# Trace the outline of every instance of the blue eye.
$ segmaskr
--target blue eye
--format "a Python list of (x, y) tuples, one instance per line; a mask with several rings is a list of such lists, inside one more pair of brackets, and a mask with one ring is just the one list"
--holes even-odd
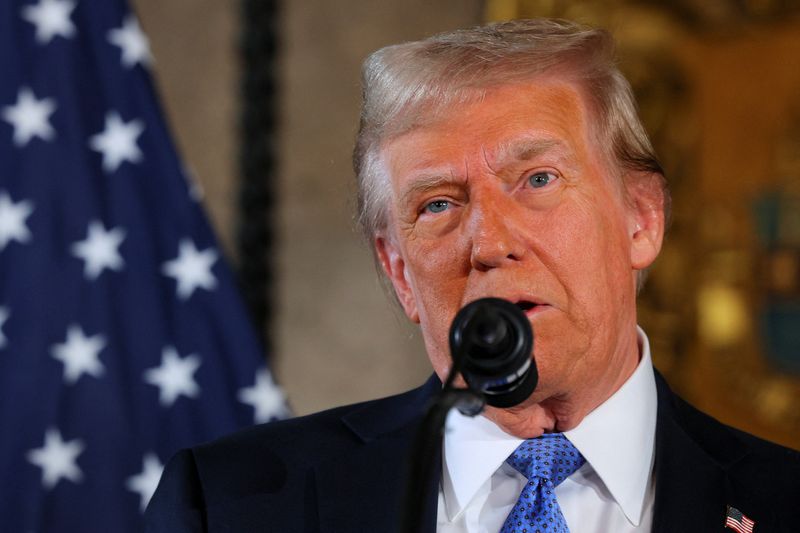
[(549, 172), (538, 172), (533, 174), (528, 178), (530, 185), (534, 188), (540, 188), (544, 187), (556, 179), (555, 175)]
[(450, 202), (443, 200), (434, 200), (425, 206), (425, 210), (431, 213), (440, 213), (444, 211), (449, 208)]

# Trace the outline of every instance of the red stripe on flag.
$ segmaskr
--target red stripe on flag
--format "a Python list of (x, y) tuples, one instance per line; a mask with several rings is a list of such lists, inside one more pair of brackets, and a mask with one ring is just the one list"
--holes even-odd
[(743, 517), (741, 522), (731, 517), (726, 517), (726, 521), (725, 526), (729, 528), (733, 529), (741, 533), (752, 533), (753, 531), (754, 522), (746, 517)]

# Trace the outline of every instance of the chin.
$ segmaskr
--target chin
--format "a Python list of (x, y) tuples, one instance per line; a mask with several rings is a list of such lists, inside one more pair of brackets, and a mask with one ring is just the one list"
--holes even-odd
[(556, 419), (538, 404), (527, 405), (523, 404), (510, 408), (502, 409), (489, 407), (484, 411), (485, 416), (494, 422), (507, 433), (523, 439), (535, 438), (545, 433), (554, 431), (556, 427)]

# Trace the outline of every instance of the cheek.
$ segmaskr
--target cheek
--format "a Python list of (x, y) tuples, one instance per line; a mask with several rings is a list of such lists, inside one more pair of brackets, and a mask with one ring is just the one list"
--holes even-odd
[(406, 247), (406, 267), (414, 285), (417, 298), (424, 302), (430, 302), (449, 301), (460, 296), (459, 289), (463, 290), (464, 281), (469, 272), (469, 263), (468, 254), (453, 235), (453, 238), (447, 238), (431, 240), (425, 239), (408, 239)]
[[(434, 244), (423, 240), (408, 240), (406, 268), (418, 309), (420, 325), (429, 355), (434, 359), (442, 361), (449, 366), (449, 350), (447, 345), (450, 323), (460, 308), (467, 284), (468, 262), (463, 251), (454, 243), (441, 239)], [(434, 367), (438, 370), (439, 364), (434, 360)]]
[(423, 270), (416, 273), (414, 286), (415, 296), (420, 305), (420, 322), (423, 329), (427, 329), (429, 333), (435, 333), (437, 338), (441, 335), (441, 330), (446, 330), (459, 308), (461, 304), (466, 285), (466, 277), (459, 275), (459, 270), (450, 262), (430, 261)]
[(416, 287), (419, 316), (419, 324), (428, 356), (434, 369), (441, 379), (445, 378), (451, 366), (451, 360), (449, 346), (449, 331), (452, 321), (460, 306), (460, 295), (464, 293), (452, 284), (444, 285), (431, 280), (433, 283), (421, 283)]
[[(631, 265), (626, 262), (629, 252), (624, 220), (610, 198), (607, 202), (595, 200), (577, 203), (557, 214), (556, 219), (565, 222), (554, 229), (549, 254), (552, 274), (560, 280), (569, 300), (580, 309), (571, 309), (587, 320), (594, 320), (608, 302), (609, 293), (617, 290), (619, 283), (629, 281), (631, 276)], [(598, 210), (607, 205), (608, 211)]]
[(628, 308), (629, 293), (632, 288), (633, 271), (631, 267), (624, 227), (615, 220), (607, 220), (605, 224), (599, 225), (595, 238), (597, 243), (593, 250), (590, 268), (585, 274), (590, 284), (585, 296), (593, 300), (585, 303), (589, 320), (598, 326), (598, 334), (602, 335), (603, 331), (612, 335)]

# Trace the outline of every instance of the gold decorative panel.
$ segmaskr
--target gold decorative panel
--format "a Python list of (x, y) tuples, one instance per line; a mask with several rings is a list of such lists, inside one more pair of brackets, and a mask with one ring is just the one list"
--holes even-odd
[(724, 422), (800, 450), (800, 2), (769, 0), (679, 0), (674, 2), (607, 0), (487, 0), (487, 20), (545, 16), (567, 18), (609, 29), (617, 37), (621, 66), (635, 89), (643, 118), (665, 168), (673, 196), (673, 219), (663, 250), (640, 297), (640, 321), (651, 338), (655, 363), (677, 391), (697, 406)]

